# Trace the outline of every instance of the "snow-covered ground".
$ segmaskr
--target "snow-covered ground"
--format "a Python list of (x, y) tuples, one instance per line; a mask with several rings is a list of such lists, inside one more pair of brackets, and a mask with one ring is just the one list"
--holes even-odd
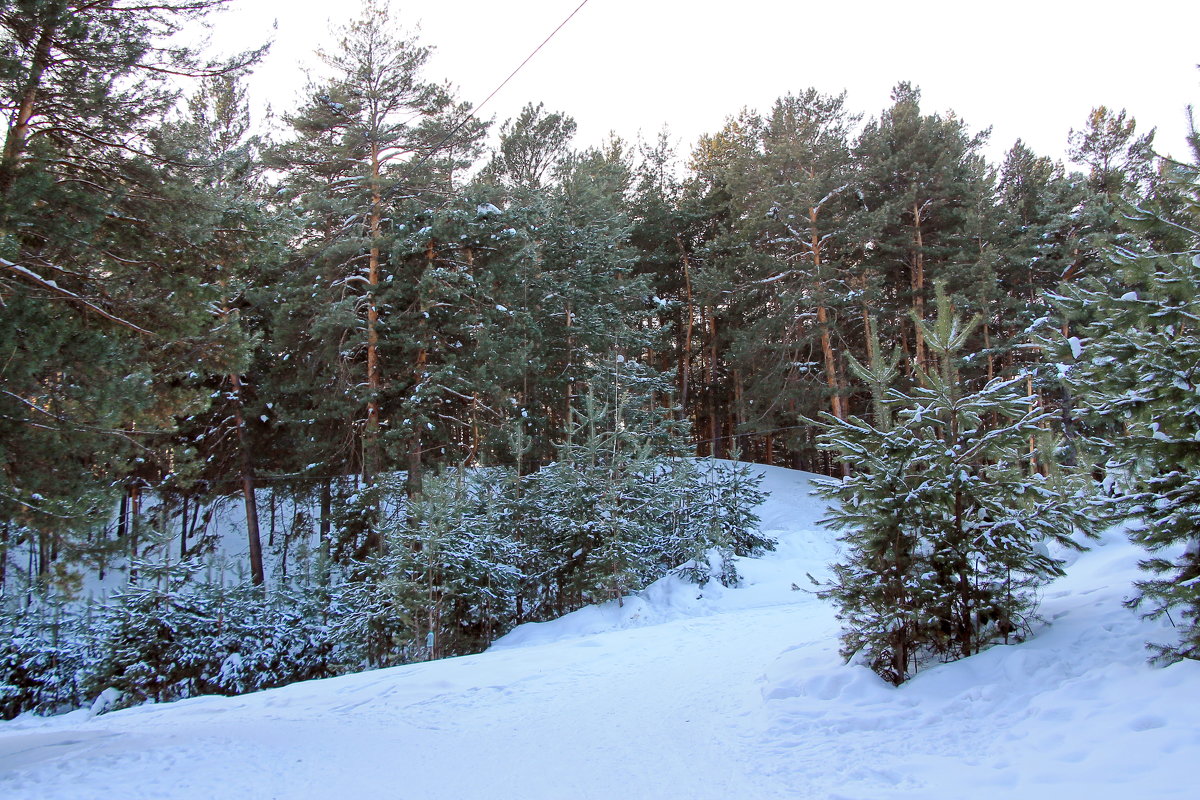
[(779, 551), (741, 564), (743, 588), (697, 587), (668, 578), (627, 602), (584, 609), (554, 622), (521, 627), (479, 655), (316, 681), (234, 698), (207, 697), (95, 716), (83, 711), (48, 719), (28, 716), (0, 725), (0, 798), (85, 798), (475, 798), (853, 798), (868, 800), (899, 798), (1190, 798), (1196, 795), (1194, 772), (1200, 757), (1200, 662), (1148, 667), (1143, 641), (1170, 639), (1169, 623), (1145, 623), (1123, 607), (1140, 555), (1117, 531), (1072, 563), (1067, 576), (1046, 588), (1042, 612), (1051, 623), (1026, 644), (996, 647), (971, 659), (927, 670), (896, 690), (863, 668), (841, 664), (833, 611), (810, 594), (806, 573), (822, 576), (837, 551), (831, 534), (819, 528), (821, 503), (809, 495), (810, 475), (768, 468), (762, 526), (780, 539)]

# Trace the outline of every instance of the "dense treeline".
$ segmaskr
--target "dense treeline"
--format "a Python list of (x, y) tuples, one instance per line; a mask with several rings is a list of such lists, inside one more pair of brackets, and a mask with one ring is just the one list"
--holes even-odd
[[(122, 569), (128, 588), (63, 662), (96, 679), (41, 697), (31, 691), (5, 712), (77, 701), (119, 681), (121, 642), (176, 640), (182, 633), (114, 634), (174, 618), (163, 609), (238, 602), (259, 643), (292, 612), (325, 635), (279, 646), (297, 657), (253, 686), (478, 648), (512, 625), (630, 592), (681, 564), (697, 578), (737, 579), (719, 559), (770, 545), (753, 533), (752, 479), (697, 466), (687, 456), (731, 456), (832, 474), (883, 475), (828, 426), (885, 433), (907, 424), (911, 474), (936, 470), (918, 443), (952, 433), (920, 429), (924, 407), (964, 412), (994, 449), (966, 447), (954, 467), (1044, 480), (1041, 503), (1085, 490), (1056, 474), (1127, 476), (1131, 493), (1146, 491), (1104, 438), (1122, 420), (1063, 365), (1087, 347), (1095, 293), (1124, 294), (1113, 265), (1195, 250), (1195, 174), (1159, 157), (1126, 114), (1098, 107), (1069, 138), (1077, 172), (1016, 142), (998, 167), (981, 154), (988, 134), (922, 108), (919, 88), (900, 82), (888, 108), (866, 121), (839, 96), (801, 90), (764, 111), (744, 111), (698, 143), (685, 170), (666, 142), (575, 147), (573, 119), (531, 103), (487, 145), (488, 126), (423, 69), (429, 52), (373, 0), (329, 47), (301, 105), (264, 136), (252, 132), (242, 84), (256, 53), (220, 62), (166, 43), (170, 34), (227, 1), (11, 0), (0, 10), (0, 102), (9, 121), (0, 168), (0, 591), (14, 616), (7, 684), (46, 629), (59, 636), (62, 598), (78, 593), (81, 580)], [(962, 572), (941, 620), (910, 641), (884, 625), (878, 668), (903, 681), (923, 648), (966, 655), (992, 639), (1028, 630), (1030, 587), (1057, 568), (1036, 557), (1026, 585), (987, 597), (985, 620)], [(216, 504), (236, 494), (244, 506), (247, 589), (230, 594), (212, 560), (230, 547), (201, 534)], [(221, 646), (222, 659), (154, 688), (124, 687), (132, 698), (245, 689), (246, 644)], [(896, 518), (882, 527), (916, 531), (879, 599), (917, 603), (898, 575), (914, 566), (928, 522)], [(1012, 561), (1041, 535), (1064, 539), (1091, 524), (1062, 518), (988, 563), (997, 574), (1030, 566)], [(292, 498), (282, 551), (260, 531), (265, 486), (271, 499)], [(829, 593), (853, 617), (862, 600), (847, 574)], [(1152, 582), (1146, 592), (1195, 607), (1195, 598)], [(957, 489), (947, 494), (959, 535), (968, 516)], [(931, 569), (980, 562), (975, 544)], [(187, 661), (137, 653), (130, 664)], [(1131, 225), (1132, 208), (1164, 223)], [(974, 321), (946, 333), (955, 314)]]

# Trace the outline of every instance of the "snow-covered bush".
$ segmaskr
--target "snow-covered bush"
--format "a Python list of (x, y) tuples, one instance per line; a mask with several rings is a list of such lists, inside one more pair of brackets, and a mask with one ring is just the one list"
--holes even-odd
[[(321, 537), (313, 544), (307, 521), (294, 544), (285, 536), (272, 578), (259, 587), (233, 577), (218, 554), (178, 561), (143, 559), (130, 565), (131, 584), (90, 607), (87, 624), (59, 615), (53, 627), (27, 612), (15, 613), (4, 622), (11, 633), (0, 652), (0, 702), (5, 714), (73, 707), (103, 695), (102, 710), (205, 694), (235, 694), (364, 669), (479, 651), (521, 622), (548, 619), (590, 603), (622, 598), (676, 569), (695, 581), (737, 582), (734, 556), (755, 554), (774, 545), (757, 531), (758, 478), (748, 467), (693, 460), (668, 425), (646, 427), (627, 407), (621, 415), (589, 395), (554, 463), (525, 476), (508, 467), (446, 469), (425, 476), (421, 493), (410, 498), (402, 475), (380, 475), (368, 484), (347, 481), (327, 495)], [(667, 420), (660, 408), (653, 419)]]
[(703, 564), (702, 569), (683, 568), (686, 575), (702, 582), (709, 578), (708, 551), (716, 550), (721, 562), (721, 579), (730, 584), (737, 580), (731, 557), (756, 553), (774, 544), (758, 534), (754, 508), (761, 499), (756, 478), (748, 469), (698, 465), (680, 454), (681, 448), (650, 449), (644, 432), (620, 426), (620, 417), (589, 393), (567, 440), (560, 446), (557, 461), (522, 481), (520, 500), (522, 539), (536, 555), (527, 571), (526, 618), (543, 619), (570, 611), (589, 603), (622, 598), (682, 565)]
[(10, 607), (0, 614), (0, 719), (9, 719), (25, 711), (48, 713), (74, 708), (84, 700), (80, 685), (86, 654), (82, 635), (87, 626), (76, 614), (64, 612), (61, 606), (50, 608), (40, 606), (22, 611)]
[(238, 694), (307, 679), (341, 674), (350, 666), (337, 659), (338, 646), (321, 614), (320, 606), (300, 591), (278, 591), (268, 596), (261, 588), (248, 585), (226, 586), (202, 582), (166, 590), (154, 585), (128, 588), (100, 610), (92, 646), (95, 655), (86, 666), (82, 689), (89, 698), (111, 688), (121, 692), (120, 707), (148, 700), (164, 701), (203, 694)]

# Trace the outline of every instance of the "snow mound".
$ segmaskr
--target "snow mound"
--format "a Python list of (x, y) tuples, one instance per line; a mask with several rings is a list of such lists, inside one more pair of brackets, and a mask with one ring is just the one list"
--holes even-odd
[(640, 592), (618, 601), (612, 601), (583, 608), (551, 621), (521, 625), (492, 644), (491, 650), (550, 644), (575, 638), (634, 627), (659, 624), (678, 619), (713, 613), (716, 601), (723, 595), (725, 589), (719, 583), (713, 582), (701, 587), (675, 576), (666, 576)]

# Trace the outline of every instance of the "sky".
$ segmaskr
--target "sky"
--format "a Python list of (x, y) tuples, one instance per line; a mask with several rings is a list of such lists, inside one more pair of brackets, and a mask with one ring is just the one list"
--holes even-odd
[[(987, 155), (997, 162), (1018, 137), (1039, 153), (1065, 159), (1069, 129), (1082, 127), (1092, 107), (1127, 108), (1143, 131), (1156, 126), (1158, 151), (1183, 157), (1187, 104), (1200, 104), (1200, 48), (1193, 35), (1200, 26), (1200, 4), (1184, 0), (1091, 0), (1008, 0), (1004, 3), (938, 0), (801, 3), (776, 0), (587, 0), (581, 10), (480, 113), (500, 123), (532, 101), (569, 114), (578, 121), (577, 147), (600, 144), (611, 131), (627, 140), (654, 139), (665, 126), (682, 157), (701, 134), (717, 132), (727, 118), (746, 107), (766, 111), (777, 97), (812, 87), (827, 93), (848, 92), (847, 107), (871, 117), (887, 107), (892, 86), (903, 79), (921, 87), (925, 112), (955, 112), (974, 131), (993, 128)], [(424, 77), (456, 86), (458, 98), (477, 105), (579, 5), (581, 0), (439, 0), (433, 3), (393, 0), (394, 18), (434, 51)], [(288, 0), (233, 0), (233, 7), (217, 21), (212, 41), (227, 49), (275, 38), (274, 48), (252, 82), (252, 96), (280, 113), (295, 106), (305, 81), (303, 66), (315, 66), (314, 49), (333, 44), (337, 27), (359, 13), (358, 0)]]

